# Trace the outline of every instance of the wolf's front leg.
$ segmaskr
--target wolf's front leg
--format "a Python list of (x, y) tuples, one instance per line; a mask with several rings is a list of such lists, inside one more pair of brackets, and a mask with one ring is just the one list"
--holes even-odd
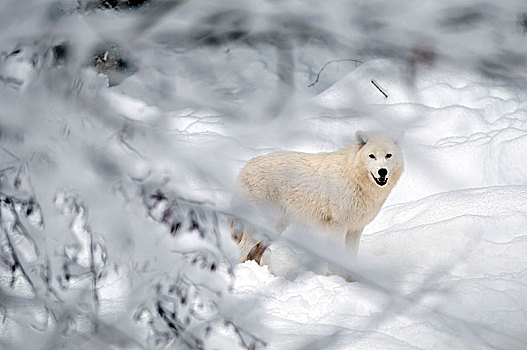
[[(344, 242), (346, 250), (349, 254), (355, 258), (357, 257), (358, 253), (360, 238), (363, 230), (347, 230), (344, 237)], [(352, 275), (348, 272), (344, 271), (341, 269), (334, 267), (330, 267), (329, 272), (331, 274), (339, 275), (345, 279), (349, 282), (356, 282)]]
[(346, 249), (353, 257), (357, 257), (358, 253), (359, 246), (360, 240), (362, 234), (362, 230), (348, 230), (346, 233), (345, 239), (345, 243)]
[[(327, 275), (337, 275), (342, 277), (349, 282), (353, 282), (355, 281), (349, 273), (343, 269), (334, 265), (330, 264)], [(330, 242), (334, 244), (341, 249), (345, 247), (347, 248), (347, 233), (341, 233), (339, 234), (334, 234), (328, 236)]]

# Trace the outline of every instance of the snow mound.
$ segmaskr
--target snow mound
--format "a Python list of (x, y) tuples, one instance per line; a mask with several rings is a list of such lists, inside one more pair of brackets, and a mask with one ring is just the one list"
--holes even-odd
[[(411, 81), (405, 63), (394, 60), (378, 59), (363, 64), (312, 100), (330, 116), (308, 118), (303, 128), (317, 131), (318, 142), (311, 143), (308, 147), (324, 149), (329, 139), (338, 144), (352, 129), (390, 129), (399, 125), (404, 126), (406, 136), (403, 142), (406, 170), (384, 207), (363, 234), (357, 267), (367, 278), (351, 284), (338, 277), (309, 272), (293, 275), (286, 273), (292, 264), (306, 262), (305, 254), (271, 247), (270, 267), (264, 267), (248, 262), (237, 267), (235, 293), (261, 296), (266, 313), (263, 323), (275, 336), (270, 342), (270, 349), (455, 349), (478, 348), (523, 349), (527, 347), (526, 324), (527, 276), (527, 134), (526, 93), (515, 87), (504, 87), (484, 77), (445, 65), (423, 68)], [(364, 116), (352, 114), (358, 108), (363, 108)], [(372, 84), (372, 80), (386, 93), (387, 98)]]
[(524, 331), (524, 321), (527, 316), (523, 301), (527, 298), (527, 233), (527, 186), (504, 186), (500, 187), (454, 191), (432, 196), (413, 202), (386, 207), (367, 229), (362, 239), (361, 256), (362, 263), (370, 263), (380, 269), (396, 267), (398, 273), (393, 276), (393, 290), (384, 290), (365, 282), (349, 283), (339, 277), (305, 273), (292, 280), (271, 275), (267, 267), (261, 267), (252, 261), (240, 265), (237, 270), (236, 294), (253, 293), (261, 296), (266, 313), (263, 323), (273, 331), (272, 349), (316, 348), (317, 342), (332, 340), (324, 349), (342, 349), (346, 348), (377, 349), (441, 348), (458, 349), (496, 346), (500, 348), (519, 349), (527, 340)]
[(387, 104), (392, 105), (409, 103), (414, 104), (420, 104), (436, 109), (457, 106), (463, 106), (476, 109), (498, 103), (500, 108), (487, 113), (490, 120), (498, 112), (502, 114), (515, 111), (520, 105), (524, 105), (524, 101), (518, 95), (525, 96), (524, 92), (490, 83), (483, 77), (477, 74), (466, 71), (461, 71), (450, 65), (444, 63), (431, 67), (421, 67), (414, 75), (409, 71), (409, 67), (405, 61), (393, 59), (374, 59), (363, 64), (314, 98), (315, 103), (323, 107), (333, 109), (341, 109), (354, 108), (359, 104)]
[[(347, 134), (348, 144), (355, 129), (405, 130), (403, 149), (405, 153), (406, 170), (388, 203), (406, 202), (441, 192), (477, 187), (526, 184), (527, 154), (521, 150), (526, 150), (527, 108), (527, 96), (524, 89), (513, 86), (503, 86), (482, 76), (460, 70), (443, 63), (432, 67), (421, 67), (413, 79), (409, 80), (408, 69), (404, 62), (392, 59), (376, 59), (363, 64), (330, 87), (312, 99), (314, 104), (339, 117), (312, 118), (308, 120), (309, 128), (317, 130), (320, 138), (342, 140), (341, 134)], [(371, 82), (373, 80), (389, 96), (385, 98)], [(360, 110), (354, 113), (350, 110)]]

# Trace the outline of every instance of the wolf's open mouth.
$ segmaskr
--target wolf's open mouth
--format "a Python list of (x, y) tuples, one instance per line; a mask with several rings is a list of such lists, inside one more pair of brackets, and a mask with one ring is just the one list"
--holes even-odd
[(377, 178), (372, 174), (372, 176), (377, 184), (378, 185), (382, 187), (382, 186), (386, 185), (386, 184), (388, 180), (389, 179), (385, 177)]

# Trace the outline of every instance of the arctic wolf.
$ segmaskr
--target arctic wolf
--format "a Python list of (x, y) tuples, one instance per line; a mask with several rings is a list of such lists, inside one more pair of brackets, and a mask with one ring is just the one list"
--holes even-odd
[[(354, 145), (329, 153), (315, 154), (296, 152), (278, 152), (250, 159), (239, 173), (238, 182), (242, 195), (249, 201), (273, 210), (277, 216), (276, 231), (280, 235), (292, 221), (325, 233), (331, 241), (344, 247), (354, 256), (358, 254), (359, 242), (363, 229), (377, 214), (404, 170), (404, 166), (402, 153), (396, 142), (390, 138), (381, 134), (356, 131)], [(241, 231), (232, 222), (233, 236), (237, 239), (241, 252), (241, 262), (253, 259), (259, 263), (266, 246), (265, 242), (256, 242), (250, 233)]]

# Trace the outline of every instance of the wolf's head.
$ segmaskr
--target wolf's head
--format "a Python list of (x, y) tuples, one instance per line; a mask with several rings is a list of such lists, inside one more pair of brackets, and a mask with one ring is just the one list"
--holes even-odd
[(355, 134), (355, 142), (358, 149), (355, 158), (355, 166), (359, 167), (358, 171), (362, 178), (366, 178), (377, 186), (390, 188), (394, 186), (404, 169), (404, 165), (402, 153), (398, 145), (396, 140), (383, 135), (368, 133), (359, 130)]

